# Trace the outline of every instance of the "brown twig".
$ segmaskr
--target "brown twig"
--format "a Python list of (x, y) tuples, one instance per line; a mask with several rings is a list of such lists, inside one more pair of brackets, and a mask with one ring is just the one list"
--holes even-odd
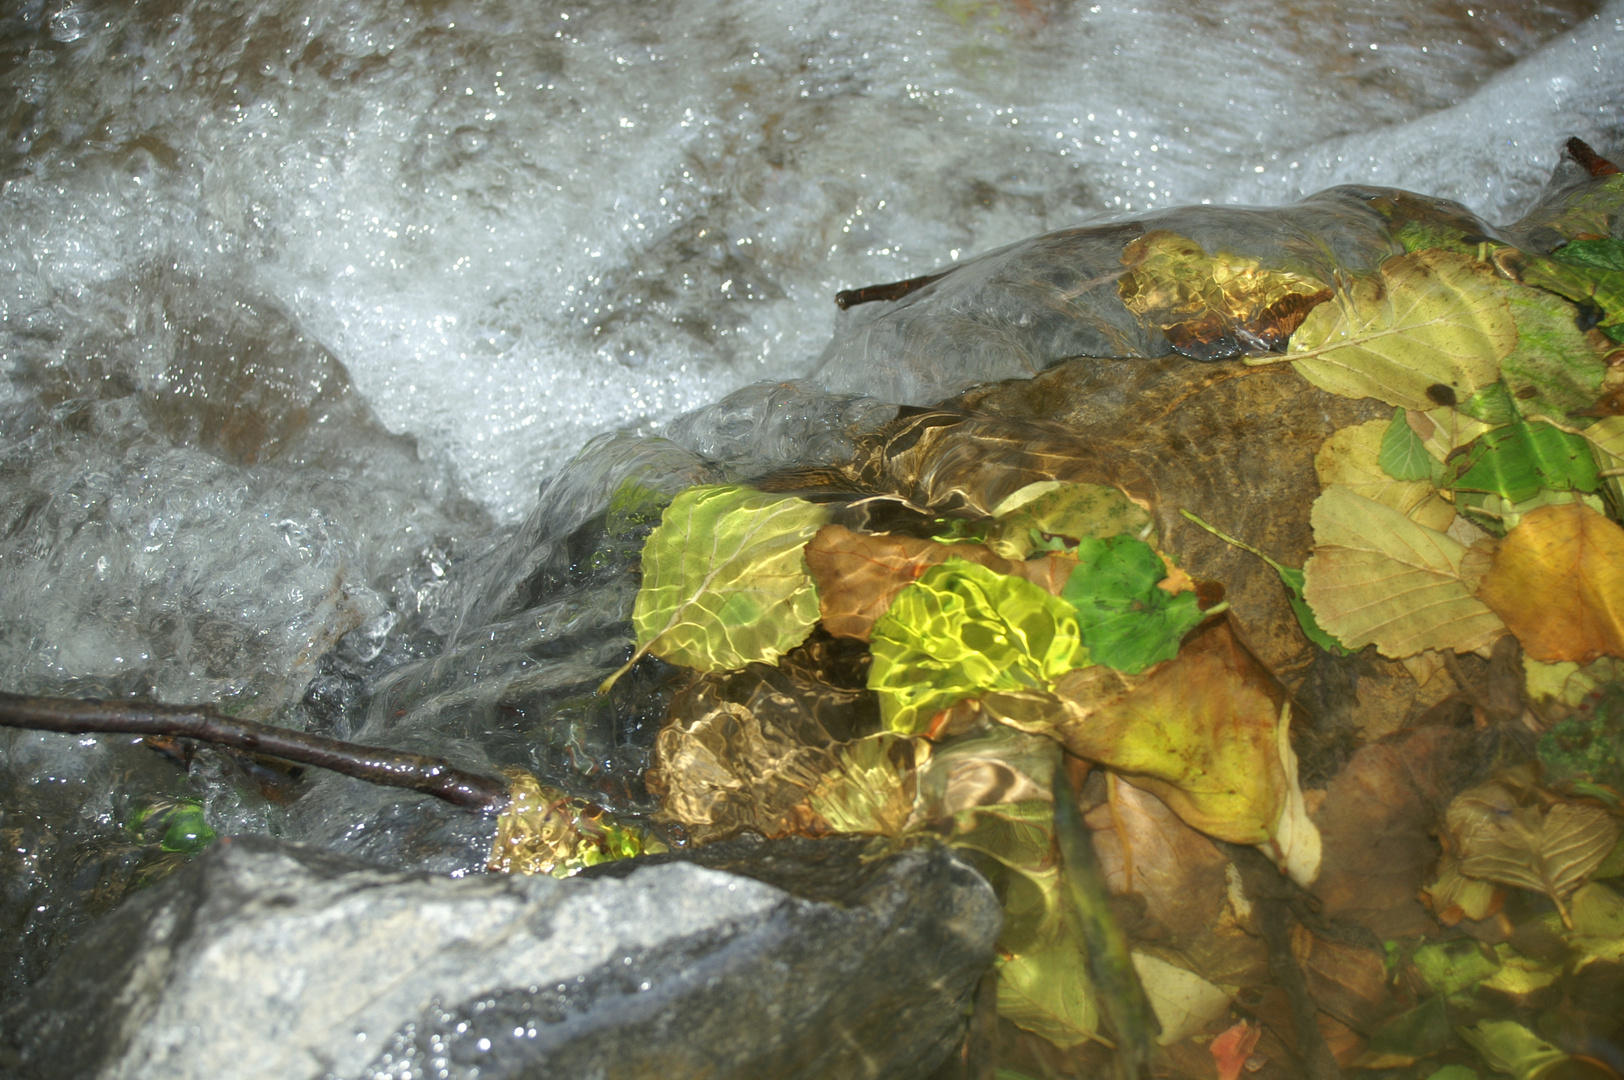
[(838, 307), (845, 310), (853, 306), (876, 301), (895, 301), (923, 286), (943, 277), (957, 267), (938, 273), (918, 276), (898, 282), (874, 285), (851, 290), (843, 290), (836, 293), (835, 301)]
[(105, 733), (179, 737), (323, 768), (372, 783), (411, 789), (457, 805), (486, 813), (497, 813), (508, 801), (507, 783), (504, 778), (467, 772), (443, 760), (394, 749), (366, 746), (225, 716), (212, 706), (181, 706), (153, 703), (43, 697), (0, 692), (0, 725), (68, 733)]

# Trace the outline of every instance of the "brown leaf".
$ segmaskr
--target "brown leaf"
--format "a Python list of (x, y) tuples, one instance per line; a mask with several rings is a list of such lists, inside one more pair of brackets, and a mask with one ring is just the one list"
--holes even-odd
[(1109, 889), (1116, 894), (1137, 894), (1145, 900), (1147, 914), (1174, 937), (1193, 937), (1208, 932), (1217, 920), (1227, 900), (1226, 859), (1210, 839), (1183, 822), (1159, 798), (1125, 780), (1117, 780), (1115, 797), (1091, 809), (1084, 819), (1094, 833), (1094, 844)]
[(868, 641), (875, 621), (888, 609), (898, 593), (931, 567), (952, 558), (965, 559), (1001, 573), (1024, 578), (1058, 596), (1077, 561), (1069, 556), (1057, 555), (1015, 562), (1002, 558), (983, 545), (966, 543), (947, 544), (900, 534), (871, 534), (857, 532), (836, 524), (820, 529), (805, 549), (806, 562), (818, 587), (823, 627), (832, 635)]
[(1323, 840), (1323, 865), (1313, 891), (1322, 901), (1325, 918), (1364, 925), (1382, 939), (1426, 932), (1432, 924), (1415, 895), (1439, 854), (1433, 828), (1448, 802), (1450, 757), (1464, 737), (1451, 729), (1428, 726), (1397, 739), (1362, 746), (1330, 784), (1325, 798), (1314, 815)]
[(1533, 658), (1545, 662), (1573, 661), (1584, 665), (1603, 655), (1624, 656), (1624, 529), (1582, 503), (1544, 506), (1527, 513), (1500, 543), (1492, 566), (1477, 589), (1477, 595), (1499, 615)]
[(1319, 1009), (1356, 1031), (1369, 1033), (1382, 1019), (1400, 1010), (1398, 1003), (1388, 991), (1384, 956), (1379, 947), (1358, 945), (1320, 938), (1298, 924), (1292, 931), (1292, 953), (1302, 968), (1310, 993)]

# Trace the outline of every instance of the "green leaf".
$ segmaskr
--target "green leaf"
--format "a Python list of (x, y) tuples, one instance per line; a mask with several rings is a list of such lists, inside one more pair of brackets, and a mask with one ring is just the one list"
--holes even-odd
[(1457, 1028), (1458, 1033), (1477, 1050), (1489, 1068), (1497, 1072), (1510, 1073), (1518, 1080), (1534, 1080), (1567, 1058), (1560, 1050), (1538, 1038), (1531, 1030), (1513, 1021), (1484, 1020), (1472, 1028)]
[(1195, 524), (1235, 547), (1255, 555), (1276, 571), (1287, 591), (1288, 601), (1306, 637), (1316, 646), (1334, 655), (1343, 655), (1346, 651), (1342, 643), (1323, 629), (1319, 624), (1312, 609), (1303, 598), (1304, 575), (1301, 569), (1284, 566), (1257, 549), (1215, 528), (1188, 510), (1181, 509), (1180, 513)]
[(1442, 996), (1433, 996), (1415, 1007), (1388, 1020), (1371, 1035), (1367, 1051), (1358, 1060), (1359, 1068), (1378, 1069), (1401, 1068), (1449, 1048), (1453, 1040), (1453, 1033), (1448, 1021), (1447, 1007)]
[[(1546, 415), (1562, 417), (1591, 406), (1602, 393), (1607, 367), (1604, 357), (1580, 328), (1573, 305), (1536, 290), (1510, 285), (1506, 296), (1518, 330), (1518, 344), (1502, 363), (1502, 378), (1508, 391), (1505, 404), (1525, 416)], [(1473, 414), (1500, 424), (1510, 419)]]
[(1075, 607), (1082, 640), (1091, 660), (1132, 674), (1176, 655), (1183, 635), (1204, 618), (1193, 592), (1170, 594), (1156, 585), (1166, 577), (1166, 564), (1150, 545), (1124, 534), (1103, 539), (1081, 538), (1075, 553), (1079, 561), (1061, 592), (1061, 598)]
[(1495, 973), (1501, 965), (1487, 951), (1486, 947), (1472, 940), (1458, 940), (1423, 945), (1414, 952), (1412, 960), (1418, 974), (1435, 993), (1448, 998), (1473, 989), (1479, 982)]
[(916, 582), (904, 589), (872, 628), (869, 688), (879, 696), (882, 719), (890, 730), (909, 735), (924, 731), (934, 713), (990, 691), (1038, 688), (1088, 660), (1072, 606), (1024, 579), (1002, 574), (960, 559), (951, 559), (926, 571)]
[(1396, 406), (1423, 411), (1464, 400), (1499, 378), (1500, 362), (1516, 345), (1517, 331), (1500, 281), (1490, 268), (1463, 255), (1434, 250), (1395, 257), (1383, 263), (1378, 277), (1357, 279), (1347, 291), (1313, 309), (1290, 340), (1290, 358), (1301, 375), (1323, 390), (1349, 397), (1373, 397)]
[(1022, 487), (992, 510), (995, 520), (989, 528), (986, 543), (996, 553), (1008, 559), (1024, 559), (1037, 550), (1069, 551), (1079, 540), (1090, 537), (1102, 539), (1123, 534), (1156, 543), (1156, 528), (1150, 514), (1115, 486), (1054, 481), (1044, 481)]
[(1562, 262), (1581, 267), (1624, 273), (1624, 242), (1613, 237), (1593, 240), (1574, 240), (1554, 252), (1552, 257)]
[(1595, 699), (1574, 715), (1560, 721), (1541, 737), (1537, 745), (1537, 754), (1544, 768), (1545, 782), (1558, 787), (1580, 781), (1604, 785), (1624, 794), (1624, 684), (1615, 683), (1604, 687)]
[(1004, 902), (1005, 925), (997, 946), (1000, 953), (998, 999), (999, 1015), (1065, 1049), (1092, 1039), (1100, 1027), (1096, 993), (1079, 955), (1083, 946), (1064, 898), (1061, 869), (1054, 855), (1054, 803), (1036, 800), (978, 807), (955, 816), (956, 830), (947, 843), (956, 848), (978, 853), (989, 858)]
[(1399, 408), (1383, 434), (1378, 463), (1389, 476), (1402, 481), (1432, 481), (1437, 464), (1426, 450), (1423, 442), (1408, 423), (1406, 410)]
[(643, 580), (632, 612), (637, 648), (632, 657), (599, 688), (603, 693), (646, 652), (701, 671), (737, 670), (757, 661), (769, 663), (804, 640), (819, 617), (816, 589), (802, 557), (805, 543), (828, 519), (827, 509), (800, 499), (767, 494), (741, 485), (691, 487), (676, 496), (643, 546)]
[(1425, 1080), (1481, 1080), (1480, 1075), (1474, 1070), (1466, 1066), (1455, 1064), (1445, 1066), (1429, 1075)]
[(1602, 311), (1601, 326), (1613, 326), (1624, 322), (1624, 244), (1615, 239), (1573, 240), (1547, 258), (1525, 256), (1517, 261), (1521, 280), (1531, 286), (1548, 291), (1578, 304), (1594, 306)]
[(1595, 492), (1600, 483), (1594, 457), (1586, 440), (1541, 421), (1527, 422), (1515, 415), (1509, 425), (1478, 436), (1450, 465), (1444, 485), (1457, 491), (1474, 491), (1497, 495), (1512, 503), (1522, 503), (1544, 490)]

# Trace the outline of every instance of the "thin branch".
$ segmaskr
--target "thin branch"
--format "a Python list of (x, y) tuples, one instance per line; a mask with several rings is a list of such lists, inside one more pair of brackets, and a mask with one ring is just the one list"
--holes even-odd
[(509, 799), (506, 779), (464, 771), (443, 760), (398, 750), (362, 745), (225, 716), (212, 706), (181, 706), (153, 703), (43, 697), (0, 692), (0, 726), (74, 733), (106, 733), (179, 737), (326, 769), (372, 783), (411, 789), (463, 807), (487, 813), (499, 812)]

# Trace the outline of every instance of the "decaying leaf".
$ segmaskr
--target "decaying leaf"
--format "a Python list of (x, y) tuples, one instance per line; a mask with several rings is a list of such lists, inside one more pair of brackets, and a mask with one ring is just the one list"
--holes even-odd
[(1465, 791), (1452, 802), (1445, 818), (1459, 854), (1461, 874), (1539, 893), (1551, 898), (1568, 929), (1573, 928), (1564, 902), (1601, 863), (1619, 837), (1619, 827), (1605, 810), (1584, 804), (1559, 802), (1545, 809), (1537, 805), (1519, 805), (1514, 795), (1502, 784), (1492, 782)]
[(1262, 1027), (1253, 1025), (1243, 1019), (1227, 1029), (1213, 1040), (1209, 1048), (1217, 1068), (1219, 1080), (1238, 1080), (1262, 1033)]
[[(1433, 458), (1407, 422), (1405, 410), (1400, 410), (1391, 421), (1374, 421), (1337, 431), (1325, 441), (1315, 458), (1315, 471), (1322, 486), (1343, 485), (1353, 492), (1395, 510), (1423, 526), (1441, 532), (1447, 530), (1455, 516), (1455, 508), (1440, 495), (1432, 480), (1435, 471), (1442, 472), (1442, 463)], [(1397, 479), (1382, 463), (1388, 441), (1398, 442), (1391, 433), (1397, 428), (1408, 434), (1405, 465), (1411, 471), (1425, 474), (1416, 478)]]
[(1238, 641), (1226, 621), (1216, 621), (1192, 634), (1176, 657), (1138, 678), (1103, 676), (1097, 666), (1070, 673), (1057, 682), (1052, 693), (992, 693), (983, 698), (983, 709), (1020, 729), (1052, 733), (1073, 754), (1130, 774), (1197, 830), (1230, 842), (1263, 846), (1296, 878), (1307, 885), (1319, 869), (1319, 834), (1293, 797), (1295, 760), (1287, 761), (1289, 716), (1274, 680)]
[(1058, 549), (1067, 551), (1083, 538), (1105, 539), (1123, 534), (1156, 546), (1156, 528), (1150, 513), (1115, 486), (1044, 480), (1019, 489), (993, 509), (994, 520), (988, 527), (987, 546), (996, 553), (1011, 560), (1026, 560), (1034, 551), (1053, 547), (1045, 539), (1054, 537), (1064, 542)]
[(1449, 1048), (1452, 1043), (1453, 1031), (1448, 1019), (1448, 1011), (1442, 997), (1433, 996), (1411, 1009), (1390, 1019), (1372, 1033), (1367, 1050), (1355, 1064), (1361, 1068), (1376, 1069), (1401, 1068)]
[(1415, 950), (1409, 959), (1415, 971), (1433, 993), (1447, 998), (1470, 993), (1484, 980), (1496, 972), (1500, 965), (1492, 950), (1482, 943), (1469, 939), (1425, 943)]
[(977, 563), (1000, 573), (1024, 578), (1057, 595), (1076, 564), (1069, 556), (1055, 555), (1011, 561), (994, 554), (988, 547), (975, 543), (944, 543), (898, 534), (873, 534), (856, 532), (838, 524), (822, 527), (806, 547), (805, 559), (818, 587), (818, 596), (824, 628), (834, 635), (868, 641), (875, 621), (891, 606), (895, 596), (931, 567), (954, 557)]
[(1166, 1046), (1203, 1031), (1209, 1023), (1227, 1013), (1231, 998), (1224, 990), (1198, 975), (1145, 952), (1135, 950), (1131, 955), (1133, 965), (1161, 1028), (1157, 1043)]
[[(1624, 682), (1613, 682), (1586, 699), (1576, 713), (1552, 726), (1540, 739), (1536, 751), (1544, 770), (1544, 782), (1555, 787), (1588, 785), (1593, 794), (1596, 784), (1609, 789), (1617, 795), (1624, 795)], [(1617, 665), (1609, 665), (1616, 672)]]
[(1164, 230), (1150, 232), (1126, 246), (1121, 258), (1126, 268), (1119, 282), (1120, 299), (1137, 317), (1163, 330), (1175, 350), (1199, 360), (1226, 359), (1246, 352), (1265, 353), (1284, 344), (1311, 309), (1331, 296), (1326, 285), (1306, 275), (1263, 268), (1258, 260), (1222, 252), (1210, 255), (1195, 241)]
[(1624, 529), (1582, 503), (1541, 507), (1526, 514), (1500, 544), (1492, 566), (1476, 593), (1518, 637), (1527, 653), (1537, 660), (1587, 663), (1603, 655), (1624, 656)]
[(1204, 618), (1193, 591), (1173, 594), (1159, 587), (1167, 576), (1167, 566), (1150, 545), (1131, 536), (1119, 535), (1102, 539), (1083, 537), (1074, 550), (1078, 561), (1060, 595), (1076, 609), (1081, 639), (1091, 661), (1134, 674), (1176, 655), (1182, 636)]
[(1331, 485), (1317, 499), (1311, 512), (1317, 547), (1304, 568), (1304, 594), (1322, 627), (1352, 649), (1374, 642), (1384, 655), (1403, 658), (1429, 648), (1469, 651), (1490, 645), (1505, 629), (1500, 617), (1472, 593), (1463, 580), (1462, 560), (1467, 548), (1447, 535), (1423, 527), (1393, 509), (1362, 496), (1341, 485)]
[(1529, 417), (1543, 413), (1563, 417), (1592, 405), (1602, 393), (1607, 368), (1599, 336), (1581, 331), (1573, 306), (1529, 289), (1512, 287), (1507, 296), (1519, 333), (1518, 345), (1502, 362), (1502, 375), (1510, 400), (1522, 415)]
[(1371, 397), (1409, 409), (1424, 410), (1465, 400), (1499, 378), (1501, 362), (1517, 344), (1517, 330), (1500, 281), (1491, 267), (1459, 254), (1429, 249), (1386, 260), (1377, 276), (1356, 280), (1349, 290), (1313, 310), (1291, 338), (1290, 353), (1298, 371), (1317, 387), (1349, 397)]
[(626, 664), (603, 684), (605, 689), (646, 652), (701, 671), (737, 670), (754, 661), (770, 662), (805, 639), (818, 618), (817, 593), (801, 553), (806, 543), (827, 519), (827, 509), (800, 499), (768, 494), (738, 485), (691, 487), (677, 496), (643, 546), (643, 579), (632, 613), (638, 648)]
[(510, 802), (498, 817), (497, 830), (487, 864), (489, 870), (497, 873), (544, 874), (560, 878), (570, 876), (592, 865), (643, 854), (669, 850), (660, 840), (643, 830), (621, 824), (600, 808), (543, 785), (528, 772), (508, 769)]
[(1460, 871), (1458, 858), (1447, 857), (1439, 862), (1437, 880), (1424, 889), (1435, 917), (1443, 926), (1455, 926), (1464, 919), (1476, 921), (1486, 918), (1499, 908), (1503, 893), (1491, 882), (1465, 876)]
[(1041, 689), (1072, 668), (1087, 662), (1073, 607), (1029, 582), (955, 558), (931, 569), (898, 595), (887, 612), (875, 623), (871, 637), (873, 659), (868, 685), (880, 698), (882, 717), (890, 730), (908, 734), (924, 731), (933, 715), (961, 701), (996, 690)]

